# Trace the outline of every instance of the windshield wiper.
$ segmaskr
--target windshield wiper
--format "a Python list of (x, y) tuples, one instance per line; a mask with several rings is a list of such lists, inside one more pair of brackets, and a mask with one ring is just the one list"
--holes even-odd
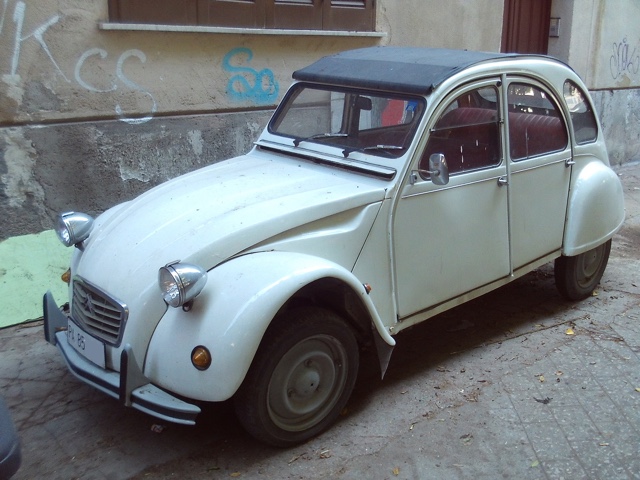
[(402, 146), (392, 145), (375, 145), (373, 146), (369, 146), (361, 148), (348, 148), (343, 151), (343, 154), (345, 158), (355, 151), (362, 152), (373, 150), (382, 150), (386, 151), (399, 150), (403, 150), (406, 148)]
[(312, 135), (308, 137), (302, 138), (297, 138), (293, 140), (293, 146), (298, 147), (301, 142), (306, 141), (317, 139), (325, 138), (342, 137), (346, 137), (349, 135), (345, 133), (333, 133), (327, 132), (329, 133), (321, 133)]

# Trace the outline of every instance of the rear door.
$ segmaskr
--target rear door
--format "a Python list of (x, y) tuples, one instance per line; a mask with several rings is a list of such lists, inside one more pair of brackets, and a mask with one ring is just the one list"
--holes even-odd
[(558, 100), (544, 86), (529, 79), (509, 78), (507, 83), (508, 137), (510, 163), (511, 213), (511, 241), (513, 268), (515, 270), (560, 249), (562, 245), (572, 161), (567, 125), (558, 104)]

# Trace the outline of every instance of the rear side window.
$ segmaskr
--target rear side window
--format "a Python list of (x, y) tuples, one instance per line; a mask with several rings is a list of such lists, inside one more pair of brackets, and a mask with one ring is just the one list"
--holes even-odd
[(593, 142), (597, 139), (597, 123), (591, 106), (584, 92), (576, 84), (571, 81), (567, 80), (564, 85), (564, 98), (570, 112), (571, 119), (577, 144), (581, 144)]
[(510, 151), (512, 160), (516, 161), (564, 150), (568, 144), (568, 136), (566, 127), (558, 108), (550, 95), (545, 91), (533, 85), (521, 83), (511, 83), (508, 89), (508, 116)]

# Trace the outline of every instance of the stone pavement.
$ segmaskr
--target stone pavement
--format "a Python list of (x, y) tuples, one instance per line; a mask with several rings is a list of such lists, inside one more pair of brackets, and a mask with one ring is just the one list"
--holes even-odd
[(383, 381), (366, 357), (356, 390), (340, 422), (323, 435), (303, 445), (284, 450), (265, 447), (248, 438), (233, 417), (229, 404), (208, 407), (195, 428), (165, 424), (141, 413), (119, 406), (117, 402), (74, 379), (55, 348), (43, 341), (41, 321), (0, 330), (0, 387), (11, 409), (23, 443), (23, 464), (15, 479), (174, 479), (178, 478), (337, 479), (640, 479), (640, 163), (617, 169), (625, 188), (627, 215), (625, 226), (614, 240), (609, 266), (596, 295), (578, 303), (566, 303), (555, 291), (551, 264), (501, 289), (399, 335), (391, 365)]

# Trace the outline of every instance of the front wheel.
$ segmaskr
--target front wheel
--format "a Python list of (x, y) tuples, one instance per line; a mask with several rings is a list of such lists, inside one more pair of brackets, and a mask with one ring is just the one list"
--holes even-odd
[(572, 300), (580, 300), (590, 296), (601, 279), (607, 265), (611, 247), (611, 240), (610, 240), (591, 250), (575, 256), (569, 257), (560, 257), (555, 260), (554, 269), (554, 274), (557, 288), (561, 295), (567, 299)]
[(349, 326), (339, 317), (330, 311), (318, 308), (300, 308), (285, 314), (266, 333), (244, 381), (234, 398), (236, 413), (241, 424), (254, 438), (271, 445), (284, 447), (303, 442), (320, 433), (336, 420), (352, 392), (357, 375), (359, 360), (358, 344)]

